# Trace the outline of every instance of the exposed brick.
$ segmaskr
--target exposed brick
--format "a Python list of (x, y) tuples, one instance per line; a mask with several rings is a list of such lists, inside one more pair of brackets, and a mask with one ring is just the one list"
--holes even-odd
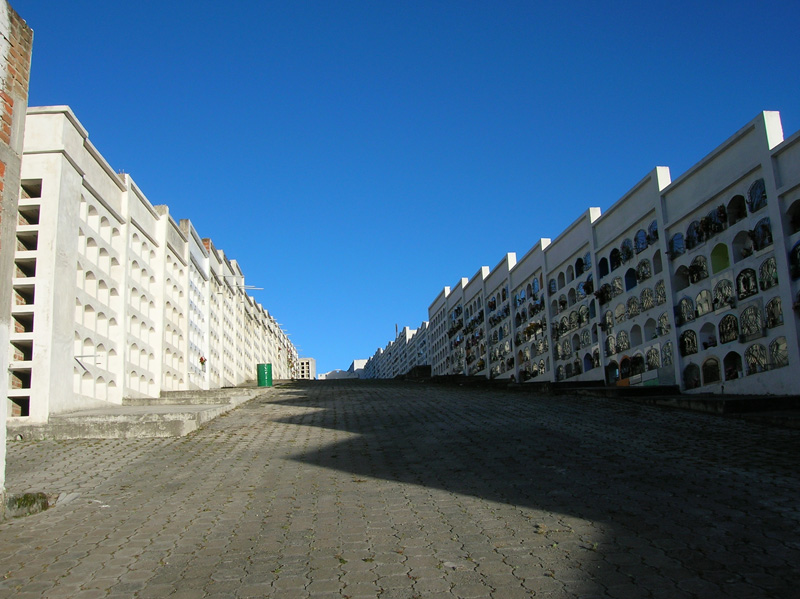
[(21, 389), (22, 387), (22, 382), (15, 374), (11, 374), (10, 381), (12, 390), (13, 389)]
[[(28, 96), (28, 86), (33, 32), (11, 7), (4, 4), (4, 8), (8, 11), (10, 30), (8, 51), (4, 57), (7, 63), (3, 85), (0, 91), (0, 143), (10, 147), (12, 132), (12, 125), (17, 121), (20, 127), (24, 122), (24, 113), (13, 119), (15, 108), (23, 105)], [(5, 210), (13, 217), (14, 198), (5, 195), (5, 178), (8, 165), (12, 183), (8, 193), (16, 195), (19, 163), (18, 156), (8, 164), (0, 160), (0, 216)], [(18, 417), (28, 413), (28, 403), (26, 399), (19, 404), (12, 402), (8, 403), (10, 416)], [(23, 381), (16, 373), (12, 373), (8, 380), (12, 389), (23, 389)], [(25, 353), (14, 346), (11, 359), (18, 361), (25, 359)], [(6, 254), (11, 254), (12, 237), (8, 235), (2, 248)], [(25, 333), (25, 326), (13, 318), (13, 330), (17, 333)], [(21, 295), (14, 292), (14, 302), (19, 305), (27, 303)], [(19, 152), (19, 148), (7, 148), (13, 156)], [(15, 276), (25, 276), (15, 264)], [(24, 217), (19, 216), (18, 224), (28, 224)], [(8, 296), (3, 292), (4, 301), (9, 301)], [(15, 103), (15, 98), (23, 101)], [(4, 261), (10, 257), (3, 256)], [(2, 365), (5, 369), (5, 359)], [(0, 350), (7, 351), (7, 347)], [(22, 376), (28, 380), (27, 375)]]

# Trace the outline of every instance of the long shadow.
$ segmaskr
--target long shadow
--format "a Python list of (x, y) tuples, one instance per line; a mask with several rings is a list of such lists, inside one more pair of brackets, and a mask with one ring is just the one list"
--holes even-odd
[(356, 436), (292, 458), (298, 461), (370, 477), (425, 486), (589, 521), (607, 534), (600, 547), (605, 557), (592, 575), (594, 582), (623, 596), (712, 596), (787, 597), (797, 588), (800, 559), (798, 496), (800, 492), (796, 468), (800, 454), (800, 434), (714, 417), (648, 408), (606, 400), (540, 398), (505, 392), (446, 388), (410, 384), (333, 381), (294, 386), (284, 391), (283, 399), (269, 403), (316, 408), (302, 414), (278, 419), (278, 422), (346, 431)]

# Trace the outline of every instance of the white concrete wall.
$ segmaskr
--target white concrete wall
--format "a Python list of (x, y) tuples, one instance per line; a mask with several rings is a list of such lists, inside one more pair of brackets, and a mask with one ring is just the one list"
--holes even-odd
[[(22, 163), (23, 179), (41, 183), (41, 197), (23, 200), (24, 209), (39, 209), (39, 223), (18, 228), (20, 241), (38, 235), (36, 248), (17, 253), (17, 260), (35, 265), (35, 275), (13, 283), (35, 291), (35, 301), (13, 308), (18, 318), (34, 324), (32, 332), (12, 332), (10, 340), (34, 345), (31, 360), (16, 360), (10, 367), (31, 369), (31, 388), (9, 391), (9, 396), (30, 395), (30, 420), (44, 423), (51, 414), (122, 402), (123, 396), (156, 396), (162, 391), (235, 385), (255, 377), (256, 362), (272, 361), (276, 378), (290, 378), (297, 356), (296, 349), (274, 319), (245, 292), (243, 271), (208, 242), (209, 250), (187, 220), (184, 227), (171, 218), (167, 205), (154, 207), (127, 174), (117, 175), (87, 139), (87, 133), (67, 107), (30, 108)], [(201, 366), (200, 355), (209, 361)]]
[(549, 349), (549, 331), (545, 272), (546, 272), (544, 250), (550, 245), (550, 239), (541, 239), (514, 267), (509, 274), (509, 283), (512, 295), (512, 315), (516, 355), (514, 375), (516, 381), (522, 382), (539, 377), (539, 380), (548, 379), (552, 368)]
[(468, 283), (468, 279), (462, 278), (452, 288), (446, 299), (447, 344), (449, 351), (445, 359), (444, 374), (465, 374), (465, 348), (463, 342), (463, 305), (464, 289)]
[[(597, 298), (597, 313), (600, 366), (598, 374), (612, 383), (619, 376), (606, 373), (609, 367), (617, 373), (621, 362), (626, 361), (625, 368), (632, 358), (649, 360), (646, 374), (641, 375), (646, 381), (669, 385), (675, 383), (674, 351), (674, 328), (671, 323), (670, 280), (667, 274), (664, 237), (660, 207), (660, 192), (669, 182), (669, 171), (662, 166), (652, 171), (594, 223), (595, 257), (593, 268), (597, 282), (596, 289), (613, 290), (604, 302)], [(611, 254), (623, 254), (622, 245), (629, 245), (633, 251), (612, 270), (610, 264), (616, 260)], [(650, 274), (646, 279), (626, 281), (625, 275), (631, 269)], [(627, 289), (626, 283), (633, 283), (632, 289)], [(660, 323), (666, 324), (659, 330)]]
[[(794, 394), (800, 392), (800, 379), (792, 375), (800, 357), (800, 132), (784, 141), (778, 113), (766, 112), (759, 115), (673, 182), (666, 167), (656, 167), (603, 214), (591, 207), (553, 241), (536, 246), (517, 264), (500, 264), (486, 276), (481, 269), (476, 276), (439, 295), (428, 308), (430, 356), (434, 375), (463, 373), (464, 347), (451, 333), (463, 307), (466, 324), (479, 303), (485, 305), (490, 372), (466, 369), (471, 374), (524, 379), (538, 359), (546, 366), (535, 380), (600, 380), (624, 385), (679, 384), (687, 392), (767, 393)], [(542, 278), (546, 309), (532, 319), (528, 286), (536, 276)], [(701, 240), (681, 252), (674, 252), (673, 234), (692, 238), (694, 229), (702, 229)], [(767, 203), (752, 210), (744, 200), (762, 180)], [(513, 335), (513, 368), (509, 367), (506, 324), (510, 318)], [(550, 328), (532, 341), (529, 327), (534, 321)], [(506, 302), (502, 297), (505, 289), (513, 306), (508, 317), (496, 317)], [(746, 334), (730, 338), (731, 317)], [(591, 267), (578, 275), (577, 264), (588, 256)], [(740, 219), (731, 218), (738, 204), (745, 207)], [(721, 293), (727, 284), (731, 287), (731, 302)], [(465, 334), (474, 333), (470, 323)]]
[[(784, 237), (782, 206), (777, 194), (771, 151), (783, 138), (777, 113), (763, 113), (664, 190), (662, 195), (667, 243), (677, 234), (684, 235), (686, 251), (670, 258), (668, 264), (672, 285), (672, 304), (694, 307), (694, 314), (684, 309), (675, 321), (676, 375), (687, 391), (717, 392), (723, 389), (730, 393), (788, 393), (798, 385), (789, 368), (781, 368), (784, 358), (776, 359), (773, 350), (785, 342), (780, 354), (786, 353), (786, 364), (797, 363), (796, 323), (786, 307), (792, 302)], [(719, 231), (699, 236), (697, 243), (690, 243), (691, 229), (721, 206), (727, 207), (728, 217)], [(714, 298), (721, 283), (726, 281), (733, 287), (733, 302), (707, 306), (707, 297)], [(749, 206), (750, 189), (761, 181), (766, 194), (766, 205)], [(732, 317), (738, 321), (739, 337), (724, 339), (723, 324)], [(768, 221), (771, 229), (768, 243), (758, 243), (762, 236), (750, 237)], [(732, 217), (737, 198), (744, 199), (746, 208), (738, 220)], [(778, 284), (773, 285), (763, 276), (773, 262)], [(776, 302), (781, 304), (780, 323), (769, 315)], [(689, 273), (704, 262), (703, 276), (694, 279)], [(727, 370), (738, 370), (737, 378), (726, 380)], [(752, 273), (753, 289), (747, 285), (748, 273)], [(722, 371), (719, 382), (712, 382), (717, 371)], [(748, 365), (748, 359), (757, 356), (758, 360)]]
[(485, 281), (491, 271), (488, 266), (482, 266), (473, 276), (464, 288), (464, 334), (466, 374), (472, 376), (483, 376), (488, 370), (488, 346), (486, 333)]
[(187, 240), (188, 268), (188, 285), (187, 289), (188, 309), (187, 353), (188, 381), (190, 388), (209, 389), (210, 376), (208, 367), (210, 316), (209, 295), (210, 291), (209, 272), (209, 255), (199, 235), (189, 220), (180, 220), (180, 227)]
[(447, 328), (446, 307), (447, 297), (450, 292), (450, 287), (446, 286), (436, 297), (428, 309), (428, 315), (431, 328), (429, 335), (429, 353), (433, 375), (440, 375), (445, 373), (445, 364), (448, 351), (446, 334)]
[(487, 345), (487, 367), (492, 378), (509, 378), (514, 375), (513, 364), (510, 368), (507, 362), (513, 358), (512, 307), (512, 299), (510, 289), (510, 272), (516, 263), (516, 254), (508, 253), (503, 258), (491, 271), (484, 281), (486, 335)]

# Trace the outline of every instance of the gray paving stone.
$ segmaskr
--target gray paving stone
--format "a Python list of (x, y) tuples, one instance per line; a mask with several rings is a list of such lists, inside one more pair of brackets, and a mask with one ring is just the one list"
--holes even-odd
[(408, 576), (414, 580), (425, 579), (445, 578), (445, 573), (441, 568), (431, 567), (416, 567), (418, 568), (413, 568), (408, 572)]
[(407, 575), (410, 569), (403, 563), (398, 563), (396, 564), (380, 564), (374, 567), (372, 571), (380, 578), (397, 575)]
[[(107, 594), (104, 590), (94, 589), (89, 589), (87, 590), (81, 590), (72, 596), (75, 599), (99, 599), (106, 596)], [(20, 598), (25, 597), (27, 593), (23, 592), (16, 595), (16, 597)], [(35, 593), (28, 595), (32, 597), (39, 596)]]
[(377, 597), (381, 591), (380, 587), (373, 583), (363, 582), (358, 582), (360, 583), (346, 584), (341, 592), (342, 596), (345, 597), (355, 599), (367, 597)]
[(322, 594), (329, 593), (339, 593), (341, 589), (346, 585), (338, 580), (313, 580), (306, 588), (315, 597)]
[(486, 575), (482, 575), (484, 583), (495, 589), (502, 588), (512, 588), (521, 587), (521, 581), (517, 578), (510, 574), (490, 574)]
[(522, 586), (527, 589), (535, 592), (537, 595), (547, 593), (563, 593), (565, 588), (563, 584), (551, 576), (528, 577), (522, 581)]
[(273, 588), (283, 591), (293, 589), (299, 589), (304, 588), (309, 584), (309, 580), (303, 576), (279, 576), (272, 584)]
[(431, 577), (429, 578), (420, 578), (413, 581), (413, 589), (424, 597), (427, 597), (430, 593), (445, 592), (449, 592), (452, 586), (452, 585), (449, 581), (442, 577), (440, 578)]
[[(527, 599), (535, 595), (534, 593), (522, 587), (500, 587), (493, 591), (490, 596), (494, 599)], [(585, 597), (582, 599), (590, 599), (589, 597)]]
[(0, 596), (71, 597), (261, 597), (403, 597), (582, 597), (791, 597), (800, 582), (795, 564), (800, 563), (800, 481), (796, 470), (800, 433), (740, 420), (636, 406), (609, 400), (390, 382), (301, 383), (280, 387), (186, 437), (173, 439), (13, 442), (8, 444), (8, 492), (40, 490), (74, 498), (41, 514), (0, 524)]
[(367, 583), (373, 583), (378, 580), (379, 576), (378, 574), (371, 570), (367, 570), (363, 571), (352, 571), (341, 576), (340, 580), (344, 583), (348, 585)]
[(174, 586), (171, 584), (162, 583), (160, 584), (148, 584), (136, 594), (137, 599), (161, 599), (171, 594), (174, 590)]

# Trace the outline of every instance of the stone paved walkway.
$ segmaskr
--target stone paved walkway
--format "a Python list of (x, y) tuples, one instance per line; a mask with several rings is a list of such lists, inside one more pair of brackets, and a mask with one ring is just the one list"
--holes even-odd
[(189, 436), (179, 439), (12, 442), (9, 446), (7, 481), (10, 492), (39, 491), (62, 493), (62, 502), (47, 512), (0, 524), (0, 597), (229, 598), (435, 598), (602, 597), (634, 598), (797, 597), (800, 586), (800, 433), (732, 419), (643, 407), (603, 399), (533, 398), (522, 394), (407, 384), (333, 381), (287, 385), (270, 391)]

